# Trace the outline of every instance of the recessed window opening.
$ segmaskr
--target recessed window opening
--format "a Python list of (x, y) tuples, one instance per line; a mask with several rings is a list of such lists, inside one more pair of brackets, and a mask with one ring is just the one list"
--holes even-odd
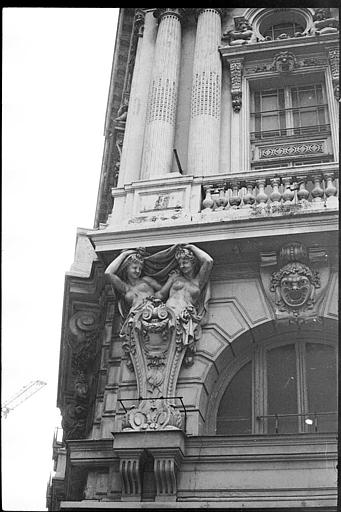
[(280, 434), (334, 432), (337, 428), (337, 381), (336, 352), (334, 346), (324, 343), (304, 341), (299, 339), (295, 342), (282, 343), (278, 346), (270, 346), (266, 348), (260, 344), (255, 350), (250, 358), (235, 374), (225, 389), (219, 404), (216, 423), (216, 435), (236, 435), (264, 433), (271, 434)]
[(322, 84), (316, 84), (297, 87), (288, 86), (283, 88), (269, 89), (255, 91), (253, 95), (251, 118), (251, 124), (253, 128), (251, 135), (251, 140), (262, 140), (270, 138), (288, 137), (297, 135), (302, 136), (321, 133), (330, 133), (330, 128), (327, 104)]

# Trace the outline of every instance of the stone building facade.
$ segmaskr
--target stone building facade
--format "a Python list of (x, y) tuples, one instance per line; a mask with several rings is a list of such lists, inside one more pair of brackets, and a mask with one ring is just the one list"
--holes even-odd
[(62, 414), (63, 440), (54, 440), (55, 473), (48, 487), (48, 510), (159, 508), (232, 508), (336, 510), (338, 212), (338, 175), (339, 28), (337, 8), (120, 8), (105, 127), (105, 143), (94, 229), (78, 229), (74, 264), (66, 273), (57, 404)]

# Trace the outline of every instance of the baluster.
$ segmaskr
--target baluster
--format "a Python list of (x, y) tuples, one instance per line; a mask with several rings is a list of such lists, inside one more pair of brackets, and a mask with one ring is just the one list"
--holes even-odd
[(309, 196), (309, 192), (306, 188), (306, 186), (307, 176), (300, 176), (298, 182), (299, 189), (298, 189), (297, 193), (298, 203), (300, 207), (304, 209), (309, 208), (309, 203), (308, 198)]
[(270, 210), (272, 214), (280, 214), (281, 212), (281, 198), (282, 196), (279, 190), (280, 180), (280, 178), (275, 177), (277, 178), (271, 178), (270, 181), (272, 187), (272, 191), (269, 197), (270, 197)]
[(250, 209), (255, 202), (255, 196), (253, 192), (254, 184), (254, 182), (252, 181), (247, 180), (246, 183), (246, 192), (243, 198), (243, 208), (247, 208)]
[(219, 190), (219, 195), (216, 201), (217, 210), (223, 210), (227, 203), (225, 196), (225, 191), (223, 186), (221, 186), (217, 189)]
[(232, 180), (234, 181), (231, 182), (232, 188), (232, 193), (229, 200), (231, 207), (235, 209), (239, 208), (241, 202), (241, 198), (239, 194), (239, 181)]
[(229, 200), (230, 196), (228, 185), (226, 182), (225, 187), (225, 210), (231, 209), (230, 208)]
[(319, 208), (324, 208), (324, 203), (323, 199), (324, 195), (324, 191), (321, 185), (321, 174), (317, 174), (312, 176), (313, 184), (314, 182), (314, 187), (312, 191), (311, 192), (312, 197), (313, 197), (312, 201), (314, 208), (320, 209)]
[(290, 209), (293, 203), (294, 193), (294, 192), (291, 188), (292, 176), (287, 176), (289, 177), (284, 177), (283, 176), (282, 181), (284, 188), (284, 190), (282, 195), (284, 203), (283, 204), (286, 210)]
[(211, 194), (212, 190), (210, 186), (206, 186), (205, 188), (204, 186), (205, 193), (205, 197), (202, 203), (203, 210), (208, 211), (208, 210), (212, 210), (214, 205), (214, 201)]
[(258, 189), (258, 193), (256, 197), (257, 207), (257, 211), (262, 214), (265, 214), (266, 212), (267, 207), (268, 197), (265, 191), (265, 186), (266, 182), (265, 178), (261, 178), (256, 180), (256, 182)]
[(324, 191), (327, 199), (326, 200), (326, 207), (329, 208), (338, 208), (338, 198), (336, 197), (337, 193), (337, 189), (334, 184), (333, 182), (334, 178), (334, 174), (332, 173), (324, 173), (324, 177), (326, 184), (325, 189)]

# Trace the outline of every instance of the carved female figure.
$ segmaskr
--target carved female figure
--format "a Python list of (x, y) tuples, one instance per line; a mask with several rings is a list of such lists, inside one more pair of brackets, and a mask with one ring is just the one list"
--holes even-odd
[(249, 43), (253, 35), (253, 31), (252, 27), (247, 20), (243, 17), (236, 17), (234, 20), (235, 24), (235, 28), (223, 34), (223, 39), (228, 39), (230, 46), (241, 45)]
[(184, 246), (177, 246), (175, 254), (175, 258), (178, 264), (178, 268), (170, 273), (167, 281), (163, 287), (156, 293), (156, 297), (166, 300), (166, 306), (173, 310), (177, 317), (188, 308), (196, 308), (201, 294), (205, 285), (208, 281), (214, 260), (205, 252), (192, 244), (188, 244)]
[(136, 308), (143, 303), (146, 298), (153, 295), (161, 289), (161, 285), (153, 278), (146, 276), (141, 277), (144, 263), (144, 259), (140, 252), (133, 250), (125, 250), (116, 259), (112, 261), (105, 271), (105, 275), (114, 288), (124, 297), (124, 300), (130, 311)]
[(314, 23), (313, 33), (318, 34), (337, 33), (339, 28), (339, 21), (332, 17), (329, 8), (317, 8), (313, 17)]

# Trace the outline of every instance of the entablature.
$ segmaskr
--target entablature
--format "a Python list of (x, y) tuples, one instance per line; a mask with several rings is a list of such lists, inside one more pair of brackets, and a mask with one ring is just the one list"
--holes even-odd
[(279, 52), (288, 50), (295, 51), (300, 55), (305, 55), (311, 53), (322, 53), (326, 50), (328, 46), (339, 46), (339, 37), (335, 34), (325, 34), (321, 35), (309, 35), (302, 37), (297, 37), (285, 39), (266, 41), (259, 41), (250, 43), (240, 46), (232, 46), (222, 45), (218, 48), (223, 59), (227, 61), (232, 58), (244, 58), (248, 61), (269, 59)]

